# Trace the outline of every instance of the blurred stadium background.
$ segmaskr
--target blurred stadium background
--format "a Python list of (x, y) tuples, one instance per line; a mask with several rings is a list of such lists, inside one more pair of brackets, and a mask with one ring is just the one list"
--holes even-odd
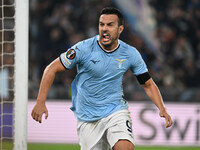
[[(125, 29), (121, 35), (120, 39), (137, 48), (147, 64), (152, 77), (157, 84), (161, 92), (168, 109), (174, 120), (174, 124), (172, 128), (168, 129), (164, 129), (164, 121), (158, 117), (158, 110), (149, 101), (143, 90), (139, 85), (130, 71), (125, 74), (123, 81), (125, 99), (128, 100), (133, 117), (133, 129), (135, 133), (136, 147), (143, 149), (156, 149), (154, 146), (163, 146), (157, 149), (200, 149), (200, 0), (194, 0), (122, 0), (57, 0), (30, 0), (29, 23), (29, 86), (28, 93), (29, 97), (28, 110), (28, 142), (30, 143), (28, 149), (33, 150), (35, 143), (40, 143), (36, 149), (49, 149), (54, 147), (49, 143), (66, 144), (77, 144), (78, 140), (76, 134), (76, 122), (72, 113), (69, 109), (71, 102), (71, 89), (70, 85), (76, 73), (76, 69), (57, 74), (53, 85), (48, 96), (47, 105), (50, 114), (48, 120), (43, 120), (43, 124), (38, 124), (31, 119), (30, 113), (36, 98), (42, 73), (46, 66), (63, 52), (78, 41), (91, 37), (98, 34), (98, 19), (100, 10), (107, 6), (113, 6), (119, 8), (125, 16)], [(8, 94), (7, 99), (12, 99), (12, 94)], [(77, 148), (67, 148), (64, 144), (65, 149), (75, 150)], [(57, 149), (63, 149), (56, 145)]]
[[(123, 1), (117, 0), (63, 0), (55, 1), (51, 0), (47, 1), (43, 0), (30, 0), (30, 26), (29, 79), (29, 98), (34, 98), (36, 97), (41, 76), (45, 66), (67, 49), (78, 41), (91, 37), (98, 33), (98, 15), (101, 9), (106, 6), (114, 6), (121, 9), (126, 19), (125, 30), (121, 36), (122, 40), (137, 48), (142, 55), (148, 66), (149, 70), (155, 81), (159, 86), (165, 101), (180, 102), (198, 102), (200, 95), (200, 41), (200, 4), (199, 0), (165, 0), (161, 1), (157, 0), (127, 0)], [(49, 94), (49, 99), (70, 99), (70, 84), (76, 72), (75, 68), (73, 71), (63, 73), (57, 76), (51, 91)], [(129, 71), (124, 78), (124, 90), (126, 99), (132, 101), (147, 101), (146, 95), (141, 90), (132, 76)]]

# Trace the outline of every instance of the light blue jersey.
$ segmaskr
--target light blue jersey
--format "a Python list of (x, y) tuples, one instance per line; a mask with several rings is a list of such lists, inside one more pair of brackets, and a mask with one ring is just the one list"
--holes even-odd
[(119, 46), (113, 51), (109, 53), (104, 51), (101, 47), (98, 42), (98, 36), (82, 41), (78, 43), (64, 53), (60, 54), (60, 59), (65, 68), (70, 69), (76, 66), (77, 68), (77, 74), (72, 84), (72, 105), (71, 109), (74, 113), (78, 121), (86, 121), (88, 122), (98, 120), (107, 116), (119, 110), (126, 109), (128, 108), (128, 103), (123, 98), (122, 78), (124, 73), (130, 68), (134, 75), (138, 75), (144, 73), (148, 71), (146, 65), (138, 51), (133, 47), (119, 40)]

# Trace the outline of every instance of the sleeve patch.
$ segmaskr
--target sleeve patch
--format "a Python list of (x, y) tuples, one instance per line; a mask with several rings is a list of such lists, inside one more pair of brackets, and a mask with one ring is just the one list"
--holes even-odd
[(72, 49), (68, 50), (68, 52), (66, 53), (66, 57), (69, 59), (74, 59), (76, 55), (76, 53), (74, 49)]

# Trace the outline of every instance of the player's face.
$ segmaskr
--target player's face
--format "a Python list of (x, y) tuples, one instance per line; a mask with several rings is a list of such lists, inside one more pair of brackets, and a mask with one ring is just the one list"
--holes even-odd
[(120, 35), (123, 30), (123, 25), (120, 25), (119, 27), (118, 20), (118, 16), (113, 14), (104, 14), (100, 16), (99, 23), (99, 36), (100, 36), (99, 40), (104, 49), (109, 50), (111, 50), (117, 47), (118, 43), (118, 39)]

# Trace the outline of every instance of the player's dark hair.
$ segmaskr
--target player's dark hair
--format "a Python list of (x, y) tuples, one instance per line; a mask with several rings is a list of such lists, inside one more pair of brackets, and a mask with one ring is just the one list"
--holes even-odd
[(113, 7), (105, 7), (107, 8), (103, 8), (100, 14), (100, 16), (104, 14), (114, 14), (118, 16), (118, 22), (119, 26), (122, 25), (124, 25), (124, 18), (121, 12), (119, 12), (121, 11)]

